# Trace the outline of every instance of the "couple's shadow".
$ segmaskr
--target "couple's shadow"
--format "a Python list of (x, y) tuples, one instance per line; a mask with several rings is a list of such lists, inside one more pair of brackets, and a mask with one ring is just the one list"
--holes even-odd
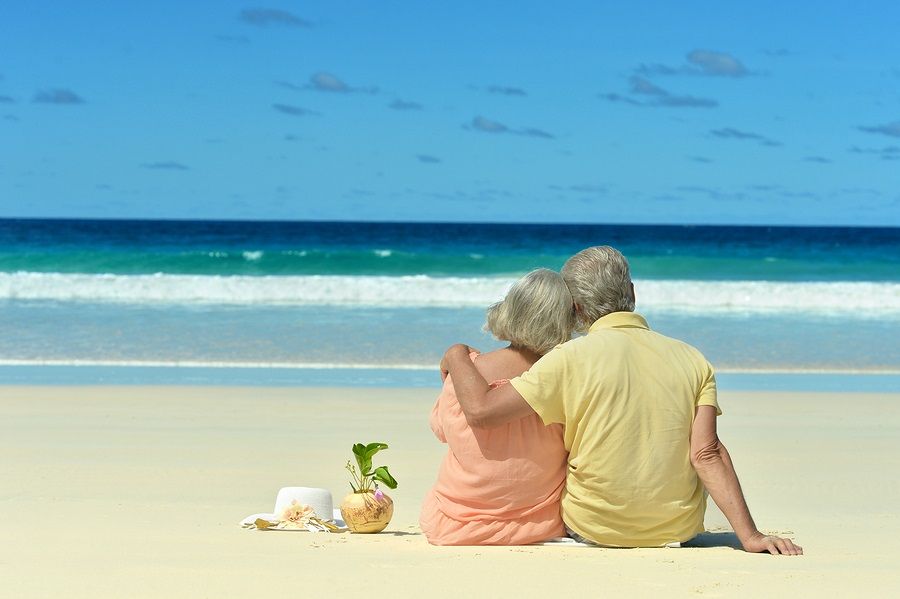
[(727, 547), (738, 550), (742, 550), (742, 546), (738, 538), (734, 532), (726, 531), (720, 532), (705, 532), (698, 535), (689, 541), (682, 543), (682, 547), (687, 548), (702, 548)]
[[(742, 550), (742, 545), (734, 532), (726, 531), (720, 532), (705, 532), (698, 535), (689, 541), (682, 543), (681, 547), (688, 548), (704, 548), (727, 547), (737, 550)], [(381, 534), (386, 534), (398, 537), (415, 536), (422, 536), (422, 532), (398, 531), (385, 531)]]

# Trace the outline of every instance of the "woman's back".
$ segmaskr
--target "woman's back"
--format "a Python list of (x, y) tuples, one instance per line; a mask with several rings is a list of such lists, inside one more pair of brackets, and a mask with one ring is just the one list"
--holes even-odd
[[(436, 484), (426, 497), (420, 520), (421, 527), (430, 543), (443, 545), (526, 544), (565, 534), (558, 507), (565, 480), (566, 455), (560, 425), (545, 426), (536, 414), (494, 429), (470, 428), (457, 400), (452, 382), (448, 377), (432, 411), (431, 427), (438, 439), (448, 444), (448, 452), (442, 463)], [(530, 367), (539, 355), (527, 350), (507, 348), (481, 355), (472, 354), (477, 369), (492, 386), (504, 384)]]
[[(441, 465), (437, 481), (425, 498), (419, 523), (429, 542), (440, 545), (505, 545), (528, 544), (565, 534), (559, 506), (565, 481), (567, 453), (564, 447), (562, 425), (545, 426), (536, 413), (493, 429), (471, 428), (458, 402), (452, 380), (448, 377), (432, 411), (431, 427), (438, 439), (448, 445), (448, 451)], [(480, 375), (492, 386), (503, 385), (529, 368), (539, 357), (570, 338), (574, 325), (574, 306), (571, 295), (559, 274), (546, 269), (536, 269), (514, 283), (503, 300), (492, 305), (487, 311), (485, 329), (498, 339), (508, 341), (509, 347), (482, 355), (470, 354)]]

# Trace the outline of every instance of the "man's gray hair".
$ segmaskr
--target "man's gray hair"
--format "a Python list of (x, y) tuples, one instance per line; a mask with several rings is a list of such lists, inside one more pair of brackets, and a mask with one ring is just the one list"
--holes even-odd
[(629, 265), (624, 256), (617, 250), (609, 246), (595, 246), (583, 250), (571, 257), (564, 265), (561, 272), (575, 303), (579, 306), (579, 330), (586, 330), (598, 319), (610, 313), (620, 311), (634, 311), (635, 303)]
[(484, 330), (492, 333), (497, 339), (509, 341), (512, 346), (524, 348), (543, 355), (557, 345), (570, 339), (575, 326), (575, 318), (572, 298), (565, 283), (559, 274), (549, 269), (536, 269), (514, 283), (503, 301), (494, 304), (488, 309)]

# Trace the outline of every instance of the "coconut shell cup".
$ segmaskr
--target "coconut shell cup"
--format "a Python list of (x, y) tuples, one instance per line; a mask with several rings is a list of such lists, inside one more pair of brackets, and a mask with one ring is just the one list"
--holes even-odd
[(343, 500), (340, 506), (342, 518), (352, 533), (378, 533), (385, 529), (391, 520), (393, 513), (393, 501), (388, 495), (381, 493), (378, 499), (373, 491), (349, 493)]

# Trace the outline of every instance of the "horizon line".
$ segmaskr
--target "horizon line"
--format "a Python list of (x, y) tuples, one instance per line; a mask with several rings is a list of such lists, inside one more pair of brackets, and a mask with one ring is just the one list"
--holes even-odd
[(900, 229), (900, 224), (893, 225), (851, 224), (812, 224), (706, 223), (576, 222), (495, 221), (468, 221), (464, 220), (452, 221), (430, 220), (362, 220), (340, 219), (294, 219), (234, 218), (142, 217), (108, 217), (88, 216), (84, 217), (62, 216), (41, 217), (37, 216), (0, 216), (0, 221), (57, 221), (80, 222), (111, 222), (184, 223), (223, 223), (286, 224), (367, 224), (390, 225), (467, 225), (490, 226), (550, 226), (573, 227), (613, 226), (628, 227), (714, 228), (719, 227), (760, 228), (881, 229)]

